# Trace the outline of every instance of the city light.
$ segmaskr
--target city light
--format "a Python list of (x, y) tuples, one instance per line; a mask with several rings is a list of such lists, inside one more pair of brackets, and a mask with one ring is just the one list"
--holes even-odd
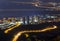
[[(57, 26), (53, 25), (53, 27), (48, 27), (41, 30), (27, 30), (21, 31), (14, 35), (13, 39), (11, 40), (13, 41), (17, 41), (20, 36), (25, 33), (37, 32), (35, 33), (40, 32), (44, 32), (52, 30), (57, 28)], [(26, 36), (27, 37), (28, 37), (27, 33)]]
[(21, 25), (19, 22), (15, 22), (17, 23), (12, 27), (13, 26), (7, 27), (8, 29), (3, 32), (6, 33), (7, 33), (15, 28), (16, 28)]
[[(13, 26), (14, 28), (14, 24), (15, 26), (17, 21), (19, 24), (24, 25), (35, 24), (39, 24), (49, 22), (47, 23), (54, 22), (60, 22), (60, 14), (53, 15), (49, 15), (48, 14), (44, 15), (39, 15), (41, 16), (36, 15), (32, 16), (21, 17), (17, 17), (13, 18), (15, 17), (9, 18), (5, 18), (7, 19), (3, 18), (4, 20), (1, 19), (0, 23), (0, 27), (3, 31), (3, 29), (11, 28)], [(41, 17), (42, 16), (44, 17)], [(20, 22), (18, 22), (18, 21), (19, 21)]]

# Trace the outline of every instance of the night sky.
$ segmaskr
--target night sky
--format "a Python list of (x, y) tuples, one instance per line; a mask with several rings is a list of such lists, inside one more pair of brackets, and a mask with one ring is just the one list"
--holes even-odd
[[(13, 17), (26, 16), (30, 16), (43, 14), (60, 14), (60, 11), (48, 11), (50, 10), (47, 11), (43, 10), (40, 8), (36, 7), (31, 4), (19, 4), (13, 3), (13, 1), (20, 2), (32, 2), (32, 0), (0, 0), (0, 18), (5, 17)], [(60, 0), (42, 0), (40, 1), (47, 2), (60, 2)]]

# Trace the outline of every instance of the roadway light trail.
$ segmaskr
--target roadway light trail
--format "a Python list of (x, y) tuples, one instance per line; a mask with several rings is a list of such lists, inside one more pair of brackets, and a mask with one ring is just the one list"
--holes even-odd
[[(38, 0), (35, 1), (31, 2), (20, 2), (12, 1), (12, 3), (20, 4), (24, 5), (22, 4), (31, 4), (36, 7), (40, 8), (44, 8), (49, 9), (50, 8), (52, 10), (60, 10), (60, 6), (55, 6), (59, 4), (57, 3), (50, 2), (43, 4), (45, 3)], [(35, 10), (36, 11), (40, 9), (0, 9), (0, 11), (34, 11)], [(52, 6), (51, 7), (51, 5), (52, 5)]]
[(42, 2), (41, 1), (37, 1), (29, 2), (20, 2), (12, 1), (12, 3), (21, 4), (33, 4), (31, 5), (38, 7), (36, 6), (41, 5)]
[(58, 27), (54, 25), (53, 27), (48, 27), (44, 29), (40, 30), (27, 30), (21, 31), (14, 35), (13, 39), (11, 40), (13, 41), (17, 41), (20, 36), (25, 33), (36, 32), (36, 33), (39, 32), (44, 32), (55, 29)]
[(17, 24), (12, 27), (6, 27), (10, 29), (5, 30), (4, 33), (6, 33), (7, 35), (7, 33), (15, 28), (16, 28), (21, 25), (19, 22), (17, 22), (15, 23)]
[[(21, 4), (31, 4), (36, 7), (43, 8), (48, 8), (49, 10), (49, 8), (54, 10), (55, 9), (56, 11), (56, 8), (59, 8), (58, 11), (59, 9), (60, 11), (60, 7), (56, 6), (59, 4), (60, 4), (60, 3), (53, 2), (49, 2), (44, 4), (45, 3), (38, 0), (35, 1), (31, 2), (20, 2), (12, 1), (12, 3)], [(53, 6), (53, 7), (52, 8), (52, 6)]]
[(32, 5), (37, 4), (41, 4), (38, 2), (42, 2), (38, 0), (33, 0), (30, 2), (21, 2), (11, 1), (12, 3), (23, 4), (34, 4)]
[[(12, 3), (23, 4), (36, 4), (33, 2), (20, 2), (12, 1)], [(37, 1), (36, 3), (38, 3)]]
[(0, 11), (36, 11), (40, 9), (38, 9), (0, 9)]

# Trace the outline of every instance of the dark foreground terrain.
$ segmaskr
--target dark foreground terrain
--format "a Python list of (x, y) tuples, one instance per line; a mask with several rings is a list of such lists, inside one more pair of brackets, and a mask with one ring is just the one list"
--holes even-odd
[(20, 38), (19, 36), (19, 39), (16, 41), (60, 41), (60, 22), (54, 22), (50, 23), (45, 23), (33, 25), (22, 25), (17, 28), (14, 29), (7, 34), (4, 33), (4, 30), (0, 30), (0, 41), (12, 41), (13, 35), (19, 31), (26, 30), (37, 30), (42, 29), (48, 26), (51, 26), (56, 25), (58, 28), (54, 30), (44, 32), (38, 33), (26, 33), (30, 36), (27, 38), (26, 39), (25, 34), (22, 34)]

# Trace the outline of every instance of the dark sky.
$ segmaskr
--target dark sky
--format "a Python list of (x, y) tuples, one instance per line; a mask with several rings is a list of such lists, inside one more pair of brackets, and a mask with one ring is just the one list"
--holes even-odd
[[(29, 5), (27, 4), (17, 4), (12, 2), (12, 1), (23, 2), (32, 2), (32, 0), (0, 0), (0, 17), (13, 17), (26, 16), (36, 15), (45, 14), (59, 14), (60, 12), (58, 11), (46, 11), (40, 9), (42, 8), (38, 8), (30, 4)], [(46, 2), (50, 2), (51, 1), (56, 2), (60, 2), (60, 0), (42, 0), (40, 1)]]

